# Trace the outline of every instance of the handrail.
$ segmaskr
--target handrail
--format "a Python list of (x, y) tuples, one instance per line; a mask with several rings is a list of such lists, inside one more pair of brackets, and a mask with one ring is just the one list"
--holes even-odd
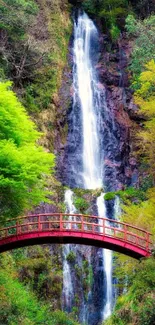
[[(97, 216), (88, 215), (78, 214), (62, 213), (40, 213), (38, 214), (31, 214), (29, 215), (16, 218), (9, 219), (5, 221), (6, 222), (8, 223), (9, 222), (15, 221), (23, 219), (32, 218), (30, 217), (46, 216), (44, 217), (53, 216), (60, 216), (60, 214), (64, 215), (62, 216), (67, 216), (80, 217), (80, 216), (84, 218), (89, 218), (101, 220), (104, 220), (108, 222), (112, 222), (120, 225), (124, 225), (131, 228), (136, 230), (141, 231), (144, 233), (146, 233), (152, 235), (151, 232), (149, 232), (142, 228), (140, 228), (136, 226), (120, 221), (114, 219), (104, 218)], [(5, 222), (4, 221), (0, 221), (0, 224)], [(1, 231), (1, 227), (0, 229)]]
[[(137, 247), (143, 248), (146, 252), (151, 253), (151, 233), (141, 228), (139, 228), (130, 224), (118, 221), (113, 219), (103, 218), (96, 216), (79, 214), (59, 213), (41, 213), (39, 214), (31, 214), (26, 216), (15, 218), (10, 220), (6, 220), (5, 224), (0, 229), (0, 246), (2, 241), (3, 240), (9, 238), (12, 236), (17, 236), (38, 231), (38, 232), (49, 231), (51, 232), (56, 229), (59, 232), (71, 232), (91, 233), (92, 235), (97, 234), (103, 237), (109, 237), (117, 239), (122, 242), (132, 244)], [(15, 222), (14, 225), (11, 223)], [(50, 221), (50, 217), (52, 218)]]

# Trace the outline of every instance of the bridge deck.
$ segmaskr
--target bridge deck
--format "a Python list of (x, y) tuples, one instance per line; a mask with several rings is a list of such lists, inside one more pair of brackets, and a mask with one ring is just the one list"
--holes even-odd
[(52, 213), (54, 214), (36, 214), (7, 221), (0, 229), (0, 252), (1, 252), (25, 246), (46, 243), (72, 243), (96, 246), (99, 247), (106, 248), (117, 251), (136, 258), (151, 256), (151, 234), (143, 229), (118, 221), (91, 215)]

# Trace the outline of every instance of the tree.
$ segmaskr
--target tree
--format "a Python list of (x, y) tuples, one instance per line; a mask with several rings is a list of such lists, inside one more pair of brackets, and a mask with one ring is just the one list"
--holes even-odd
[(24, 209), (32, 208), (33, 205), (37, 205), (42, 201), (48, 201), (47, 196), (50, 192), (46, 189), (47, 185), (47, 179), (54, 172), (54, 155), (48, 153), (40, 146), (37, 143), (41, 135), (36, 129), (34, 124), (27, 115), (24, 109), (18, 100), (15, 94), (10, 90), (11, 82), (7, 82), (5, 83), (0, 83), (0, 213), (1, 217), (13, 217), (18, 215), (24, 211)]
[(144, 114), (147, 120), (144, 124), (144, 128), (139, 132), (139, 137), (141, 142), (142, 140), (143, 144), (144, 145), (140, 147), (140, 153), (142, 156), (144, 161), (148, 164), (149, 168), (149, 171), (153, 178), (153, 179), (155, 183), (155, 61), (151, 60), (150, 62), (145, 65), (145, 71), (141, 73), (140, 78), (139, 76), (138, 82), (140, 86), (138, 90), (135, 93), (135, 103), (139, 106), (140, 110), (140, 114)]
[[(133, 76), (133, 80), (136, 81), (140, 74), (144, 69), (145, 64), (149, 61), (153, 59), (155, 60), (155, 15), (153, 15), (148, 18), (143, 20), (143, 21), (135, 19), (133, 15), (129, 15), (126, 20), (126, 28), (128, 32), (130, 38), (134, 37), (133, 49), (131, 57), (130, 67), (130, 71), (131, 71)], [(135, 86), (136, 88), (137, 84), (137, 82)]]

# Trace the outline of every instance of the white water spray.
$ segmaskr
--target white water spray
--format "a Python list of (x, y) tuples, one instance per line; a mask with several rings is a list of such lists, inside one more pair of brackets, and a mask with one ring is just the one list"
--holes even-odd
[[(104, 249), (103, 252), (104, 268), (106, 279), (106, 305), (104, 306), (103, 315), (103, 319), (105, 320), (111, 315), (112, 309), (113, 292), (112, 283), (112, 251), (107, 249)], [(97, 201), (98, 213), (100, 217), (105, 218), (106, 218), (106, 208), (105, 203), (104, 194), (101, 194), (100, 197), (98, 197)], [(100, 221), (99, 224), (103, 225), (102, 220), (98, 220)], [(103, 227), (101, 227), (101, 232), (103, 232)]]

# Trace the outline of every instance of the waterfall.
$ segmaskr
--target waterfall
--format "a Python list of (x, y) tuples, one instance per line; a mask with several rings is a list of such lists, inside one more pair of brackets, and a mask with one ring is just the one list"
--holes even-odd
[[(74, 294), (72, 278), (70, 265), (67, 259), (67, 258), (72, 251), (76, 257), (77, 253), (77, 245), (74, 245), (68, 244), (63, 246), (63, 291), (62, 295), (63, 305), (63, 310), (68, 311), (66, 312), (71, 312), (74, 305)], [(66, 206), (66, 213), (74, 214), (78, 213), (74, 205), (73, 195), (74, 195), (73, 191), (69, 189), (65, 191), (65, 200), (64, 202)], [(87, 317), (87, 312), (84, 299), (82, 299), (81, 304), (81, 314), (80, 321), (85, 324)], [(69, 220), (76, 221), (76, 217), (75, 216), (71, 216), (70, 218), (69, 216)]]
[(91, 189), (102, 188), (101, 162), (99, 136), (99, 127), (100, 93), (100, 89), (98, 89), (96, 76), (91, 57), (90, 53), (91, 43), (98, 35), (97, 29), (92, 21), (88, 17), (84, 12), (78, 19), (78, 23), (74, 22), (74, 33), (75, 37), (74, 42), (74, 74), (73, 78), (74, 90), (74, 101), (73, 106), (77, 105), (77, 102), (80, 101), (80, 105), (82, 116), (83, 144), (83, 155), (82, 153), (83, 169), (82, 175), (83, 179), (83, 187), (87, 189)]
[[(112, 253), (110, 250), (106, 249), (103, 250), (104, 269), (105, 274), (106, 278), (106, 303), (104, 307), (102, 315), (103, 315), (103, 320), (105, 320), (111, 315), (112, 309), (113, 292), (112, 285)], [(97, 200), (98, 214), (99, 216), (105, 218), (106, 216), (106, 207), (104, 198), (104, 194), (101, 194), (100, 197), (99, 196)], [(102, 224), (102, 220), (100, 220), (100, 224)], [(101, 228), (101, 233), (103, 230), (103, 228)]]
[[(103, 187), (104, 179), (103, 167), (104, 163), (103, 150), (101, 150), (101, 143), (103, 144), (101, 137), (101, 130), (103, 127), (103, 123), (101, 127), (101, 112), (103, 109), (103, 101), (105, 104), (105, 93), (99, 85), (96, 71), (94, 67), (97, 62), (95, 56), (97, 51), (96, 51), (99, 41), (98, 31), (92, 20), (83, 12), (74, 23), (73, 66), (73, 89), (72, 124), (71, 135), (74, 145), (69, 152), (72, 158), (72, 162), (74, 157), (74, 163), (71, 167), (71, 182), (72, 186), (78, 186), (85, 189), (97, 189)], [(102, 250), (101, 256), (102, 258), (103, 272), (105, 275), (106, 281), (103, 278), (103, 288), (106, 282), (106, 304), (103, 296), (103, 301), (102, 320), (107, 318), (111, 314), (112, 308), (112, 253), (108, 250)], [(71, 280), (71, 271), (68, 263), (66, 257), (70, 250), (72, 245), (68, 245), (64, 252), (64, 256), (63, 273), (64, 277), (63, 284), (63, 291), (67, 307), (66, 310), (71, 310), (71, 301), (73, 298), (73, 290)], [(73, 202), (73, 193), (68, 190), (65, 194), (65, 202), (67, 206), (67, 212), (72, 213), (76, 212)], [(96, 203), (98, 210), (98, 214), (102, 217), (106, 217), (106, 209), (104, 197), (104, 194), (101, 194)], [(75, 151), (72, 149), (76, 147), (76, 139), (79, 138), (79, 129), (81, 132), (81, 139), (80, 146), (74, 156)], [(83, 317), (83, 322), (87, 323), (86, 311)], [(91, 319), (90, 324), (96, 324), (96, 319), (94, 323)], [(81, 119), (77, 122), (77, 116)], [(89, 295), (91, 298), (91, 291)]]
[[(62, 292), (63, 298), (63, 309), (69, 312), (71, 312), (73, 301), (74, 295), (73, 291), (73, 287), (72, 283), (70, 266), (67, 260), (67, 257), (71, 251), (71, 246), (73, 245), (67, 244), (69, 245), (64, 245), (63, 250), (63, 294)], [(73, 203), (73, 192), (70, 190), (66, 190), (65, 195), (65, 201), (64, 201), (66, 205), (66, 213), (72, 213), (70, 214), (76, 213), (76, 209)]]

